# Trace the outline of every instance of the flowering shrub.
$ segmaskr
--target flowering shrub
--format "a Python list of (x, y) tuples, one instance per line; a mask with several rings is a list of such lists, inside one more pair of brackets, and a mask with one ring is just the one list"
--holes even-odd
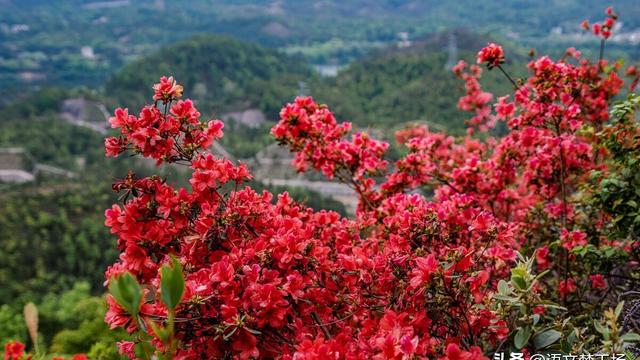
[[(25, 352), (26, 346), (17, 340), (14, 340), (7, 343), (4, 348), (4, 353), (3, 360), (30, 360), (34, 358), (33, 355), (28, 354)], [(83, 354), (77, 354), (68, 358), (70, 360), (88, 360), (87, 356)], [(58, 356), (54, 356), (51, 360), (65, 360), (68, 359), (64, 357)]]
[[(617, 305), (617, 295), (638, 283), (637, 237), (623, 236), (616, 224), (637, 219), (636, 210), (625, 210), (620, 220), (618, 196), (629, 187), (610, 188), (607, 196), (598, 190), (632, 165), (615, 156), (620, 146), (637, 159), (637, 125), (631, 120), (635, 107), (611, 120), (609, 105), (625, 84), (618, 74), (620, 66), (603, 60), (593, 64), (572, 48), (558, 61), (545, 56), (529, 63), (530, 78), (513, 81), (514, 95), (502, 97), (491, 107), (492, 95), (480, 89), (481, 67), (460, 62), (453, 70), (466, 82), (466, 93), (458, 107), (473, 114), (468, 135), (458, 139), (421, 127), (404, 130), (396, 137), (407, 147), (407, 154), (392, 165), (383, 158), (389, 145), (361, 131), (351, 134), (351, 124), (338, 122), (327, 106), (302, 96), (284, 107), (272, 132), (277, 141), (296, 153), (293, 167), (302, 172), (314, 169), (350, 185), (360, 198), (356, 216), (350, 220), (330, 211), (314, 211), (293, 201), (287, 194), (258, 193), (242, 184), (252, 176), (244, 165), (213, 156), (207, 148), (223, 134), (220, 120), (203, 121), (191, 100), (182, 100), (182, 87), (169, 77), (154, 86), (154, 104), (143, 108), (138, 117), (118, 108), (110, 122), (121, 134), (105, 140), (107, 155), (115, 156), (128, 150), (163, 163), (185, 164), (191, 167), (191, 189), (177, 188), (157, 176), (138, 178), (132, 173), (112, 186), (124, 200), (106, 211), (106, 224), (117, 238), (121, 259), (107, 270), (109, 310), (105, 318), (112, 328), (121, 327), (136, 335), (135, 341), (118, 343), (121, 352), (131, 358), (164, 358), (401, 359), (406, 358), (479, 359), (496, 350), (593, 351), (607, 346), (600, 321), (609, 307)], [(478, 54), (477, 62), (498, 69), (506, 59), (502, 47), (491, 43)], [(487, 131), (499, 120), (510, 130), (503, 138), (473, 138), (474, 130)], [(626, 338), (616, 337), (619, 343), (636, 339), (628, 327)], [(432, 199), (422, 195), (421, 190), (432, 192)]]
[(4, 350), (4, 360), (16, 360), (27, 359), (31, 358), (25, 354), (25, 345), (17, 341), (11, 341), (6, 344)]

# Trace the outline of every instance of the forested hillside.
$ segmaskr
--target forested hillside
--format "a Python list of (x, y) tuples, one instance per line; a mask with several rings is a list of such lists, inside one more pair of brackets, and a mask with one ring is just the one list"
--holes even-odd
[(118, 256), (113, 242), (109, 240), (109, 232), (105, 229), (100, 215), (113, 199), (106, 191), (109, 187), (107, 183), (93, 185), (88, 188), (78, 183), (58, 187), (52, 186), (39, 189), (33, 188), (23, 188), (13, 192), (4, 192), (0, 198), (0, 245), (3, 254), (13, 254), (0, 258), (0, 299), (30, 300), (39, 298), (42, 294), (59, 292), (71, 288), (76, 281), (89, 281), (94, 292), (100, 292), (100, 284), (103, 280), (102, 270)]
[(134, 108), (143, 104), (151, 90), (147, 84), (165, 74), (170, 74), (184, 82), (185, 90), (195, 94), (194, 99), (200, 104), (201, 110), (205, 113), (232, 111), (255, 107), (259, 108), (272, 118), (276, 116), (280, 104), (296, 95), (301, 82), (311, 77), (311, 70), (304, 61), (267, 48), (221, 36), (198, 36), (162, 49), (154, 54), (140, 59), (126, 66), (109, 79), (105, 85), (105, 96), (121, 106)]
[[(442, 51), (434, 52), (416, 51), (394, 53), (353, 63), (334, 78), (328, 78), (314, 84), (312, 95), (322, 102), (333, 104), (336, 114), (340, 117), (354, 122), (361, 127), (372, 127), (380, 129), (390, 129), (397, 128), (408, 122), (425, 122), (440, 129), (445, 129), (458, 134), (464, 130), (467, 115), (456, 108), (457, 100), (463, 93), (464, 83), (452, 73), (447, 53)], [(485, 72), (482, 83), (487, 89), (499, 94), (506, 94), (511, 86), (503, 82), (495, 72)], [(461, 58), (471, 58), (471, 52), (465, 50), (458, 53)]]
[[(465, 27), (477, 33), (498, 32), (526, 45), (551, 48), (577, 41), (594, 41), (578, 35), (580, 20), (597, 18), (603, 5), (597, 0), (540, 1), (534, 0), (500, 1), (403, 1), (395, 0), (375, 1), (266, 1), (197, 0), (176, 2), (160, 0), (117, 1), (69, 0), (57, 1), (35, 0), (3, 0), (0, 16), (0, 90), (11, 90), (11, 98), (20, 95), (22, 89), (31, 89), (44, 85), (97, 87), (122, 65), (165, 46), (201, 33), (218, 33), (304, 55), (310, 62), (322, 64), (343, 64), (366, 55), (372, 50), (398, 41), (399, 33), (406, 33), (411, 40), (449, 28)], [(640, 27), (640, 6), (635, 0), (621, 0), (612, 5), (626, 16), (621, 33), (630, 35)], [(622, 48), (637, 58), (639, 53), (625, 37), (613, 42), (608, 46)]]

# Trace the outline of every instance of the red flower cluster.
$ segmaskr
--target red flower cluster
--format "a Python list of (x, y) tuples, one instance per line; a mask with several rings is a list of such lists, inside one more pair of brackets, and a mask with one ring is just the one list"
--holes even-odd
[(191, 100), (178, 100), (182, 93), (174, 88), (181, 87), (171, 80), (173, 84), (171, 88), (167, 90), (167, 83), (162, 81), (154, 87), (157, 94), (162, 94), (162, 98), (168, 111), (161, 112), (156, 106), (145, 106), (137, 117), (128, 113), (128, 109), (116, 109), (114, 117), (109, 119), (112, 128), (120, 130), (121, 134), (118, 138), (110, 137), (105, 140), (106, 154), (114, 157), (127, 150), (131, 150), (144, 156), (156, 159), (158, 163), (164, 162), (188, 161), (200, 150), (205, 150), (212, 145), (213, 141), (220, 138), (222, 134), (223, 123), (217, 119), (202, 123), (199, 119), (200, 115)]
[[(461, 79), (465, 81), (465, 95), (460, 98), (458, 102), (458, 108), (465, 111), (476, 113), (473, 117), (467, 121), (469, 132), (472, 136), (474, 128), (479, 128), (479, 130), (485, 132), (494, 127), (497, 119), (491, 112), (491, 108), (490, 103), (493, 99), (493, 94), (483, 91), (479, 81), (483, 70), (478, 65), (471, 65), (468, 71), (464, 71), (468, 68), (466, 62), (460, 60), (457, 65), (453, 67), (454, 73)], [(507, 111), (506, 106), (502, 105), (500, 109), (499, 115)], [(504, 103), (504, 97), (500, 100)]]
[[(607, 171), (606, 158), (593, 131), (608, 120), (609, 103), (623, 85), (614, 70), (606, 73), (571, 50), (572, 60), (543, 57), (528, 64), (532, 75), (516, 89), (512, 101), (502, 96), (492, 108), (491, 95), (482, 91), (478, 82), (480, 67), (459, 64), (455, 70), (467, 83), (467, 94), (459, 107), (476, 113), (469, 125), (487, 129), (500, 118), (509, 130), (504, 138), (480, 140), (468, 135), (459, 139), (430, 131), (424, 126), (404, 130), (396, 135), (409, 152), (391, 166), (383, 158), (389, 145), (360, 132), (348, 137), (352, 125), (338, 122), (328, 108), (304, 96), (285, 106), (271, 132), (279, 142), (297, 153), (293, 165), (300, 171), (316, 170), (351, 185), (361, 199), (355, 219), (341, 218), (336, 212), (311, 210), (293, 201), (287, 193), (276, 196), (241, 186), (251, 176), (244, 165), (215, 157), (206, 150), (212, 140), (221, 137), (221, 123), (202, 124), (191, 101), (176, 101), (177, 85), (167, 78), (154, 88), (165, 102), (163, 109), (147, 105), (137, 118), (119, 109), (111, 123), (122, 132), (116, 140), (108, 140), (107, 154), (115, 155), (128, 148), (144, 156), (167, 162), (186, 161), (192, 168), (191, 188), (176, 188), (158, 177), (136, 178), (133, 173), (113, 187), (124, 194), (125, 203), (107, 210), (105, 223), (118, 239), (121, 259), (107, 270), (107, 281), (128, 271), (143, 287), (144, 297), (136, 320), (110, 296), (106, 320), (112, 328), (146, 332), (160, 351), (164, 343), (154, 329), (175, 319), (176, 357), (184, 359), (229, 357), (299, 359), (406, 359), (411, 358), (480, 359), (509, 336), (510, 329), (492, 300), (499, 280), (507, 278), (519, 251), (535, 257), (538, 270), (548, 269), (557, 275), (533, 288), (535, 295), (562, 301), (587, 291), (602, 291), (606, 263), (580, 268), (573, 264), (577, 251), (585, 246), (629, 248), (628, 240), (609, 241), (604, 234), (607, 215), (582, 208), (577, 193), (591, 170)], [(163, 304), (160, 268), (176, 259), (182, 265), (185, 281), (184, 297), (173, 313)], [(495, 67), (505, 59), (501, 47), (492, 43), (479, 54), (479, 60)], [(137, 342), (120, 342), (120, 351), (133, 359)], [(434, 193), (429, 199), (418, 190), (425, 185)], [(537, 303), (535, 315), (546, 316), (545, 307)]]
[(482, 48), (477, 55), (477, 63), (480, 64), (486, 63), (489, 69), (496, 67), (505, 62), (504, 52), (501, 46), (494, 43), (489, 43), (486, 47)]
[[(507, 97), (498, 98), (494, 115), (488, 105), (490, 98), (481, 91), (477, 81), (480, 71), (474, 68), (468, 73), (464, 72), (466, 65), (462, 61), (452, 70), (466, 81), (467, 94), (460, 100), (459, 108), (477, 113), (468, 124), (484, 130), (497, 119), (505, 120), (510, 132), (501, 139), (489, 138), (482, 143), (468, 136), (458, 141), (444, 135), (431, 133), (424, 127), (411, 132), (405, 129), (399, 138), (407, 145), (409, 155), (396, 162), (397, 172), (390, 174), (381, 189), (392, 192), (419, 187), (428, 184), (435, 187), (435, 199), (441, 201), (455, 194), (462, 193), (473, 197), (474, 202), (499, 219), (513, 225), (519, 242), (525, 247), (537, 246), (536, 257), (539, 270), (551, 268), (564, 274), (557, 288), (559, 299), (577, 292), (579, 286), (598, 290), (605, 286), (599, 274), (592, 277), (578, 269), (571, 270), (571, 264), (575, 259), (574, 249), (595, 243), (603, 247), (614, 245), (603, 236), (606, 215), (585, 212), (576, 208), (576, 193), (592, 170), (606, 171), (606, 153), (601, 150), (600, 139), (594, 136), (594, 129), (600, 129), (609, 117), (609, 102), (622, 88), (623, 82), (617, 75), (618, 67), (614, 66), (611, 72), (602, 72), (600, 64), (591, 64), (572, 48), (566, 52), (572, 57), (554, 61), (546, 56), (530, 62), (531, 76), (516, 89), (513, 102), (509, 102)], [(527, 237), (544, 236), (548, 225), (559, 227), (560, 246), (552, 239), (530, 243)], [(557, 259), (571, 259), (561, 266), (562, 260), (553, 265), (550, 255), (551, 250), (557, 252)], [(595, 235), (587, 235), (587, 229)]]
[(183, 87), (176, 82), (172, 76), (168, 78), (164, 76), (160, 78), (160, 83), (153, 85), (154, 94), (153, 99), (156, 101), (161, 101), (165, 104), (181, 97), (183, 92)]
[(16, 340), (13, 340), (5, 344), (4, 353), (4, 360), (27, 360), (31, 359), (31, 356), (25, 354), (25, 345)]
[(585, 30), (590, 30), (595, 35), (602, 38), (604, 40), (608, 39), (611, 37), (613, 29), (618, 17), (613, 11), (612, 7), (609, 7), (605, 10), (606, 18), (602, 23), (595, 23), (591, 24), (586, 20), (583, 21), (581, 25)]
[(371, 193), (373, 182), (364, 180), (366, 176), (383, 173), (386, 169), (388, 163), (382, 158), (389, 144), (371, 138), (367, 133), (355, 133), (350, 140), (342, 139), (351, 129), (351, 124), (347, 122), (338, 124), (333, 115), (325, 105), (318, 105), (309, 97), (302, 97), (284, 107), (280, 114), (280, 121), (271, 131), (273, 135), (280, 144), (288, 145), (291, 150), (297, 152), (293, 165), (297, 170), (302, 172), (307, 170), (309, 166), (321, 172), (331, 179), (335, 177), (348, 184), (353, 185), (356, 191), (363, 196)]
[[(25, 352), (26, 346), (17, 340), (13, 340), (5, 344), (3, 360), (29, 360), (33, 358), (33, 356)], [(88, 360), (88, 357), (84, 354), (75, 354), (68, 360)], [(54, 356), (51, 360), (66, 360), (66, 358), (59, 356)]]
[(606, 289), (607, 287), (607, 283), (603, 275), (599, 274), (589, 275), (590, 282), (593, 289)]
[(293, 165), (300, 172), (307, 171), (309, 166), (320, 171), (331, 180), (335, 177), (354, 188), (364, 201), (361, 205), (372, 206), (371, 201), (376, 201), (371, 176), (386, 172), (387, 162), (382, 158), (389, 144), (371, 138), (367, 133), (354, 133), (350, 141), (342, 138), (351, 130), (351, 124), (347, 122), (338, 124), (333, 115), (325, 105), (316, 105), (311, 97), (297, 98), (295, 102), (284, 107), (280, 114), (280, 122), (270, 131), (279, 143), (287, 146), (296, 153)]

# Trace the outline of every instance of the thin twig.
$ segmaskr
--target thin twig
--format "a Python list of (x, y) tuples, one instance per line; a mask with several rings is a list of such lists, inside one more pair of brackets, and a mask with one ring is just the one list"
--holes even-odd
[(326, 328), (325, 326), (320, 320), (318, 316), (315, 312), (311, 312), (311, 316), (316, 323), (321, 329), (326, 339), (332, 338), (329, 332)]
[(497, 65), (496, 67), (504, 74), (513, 85), (515, 89), (519, 89), (519, 87), (513, 78), (505, 71), (501, 65)]

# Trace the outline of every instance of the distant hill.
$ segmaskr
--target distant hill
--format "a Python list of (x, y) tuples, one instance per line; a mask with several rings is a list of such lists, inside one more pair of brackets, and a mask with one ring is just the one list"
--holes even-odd
[[(445, 129), (453, 133), (461, 133), (464, 129), (464, 120), (469, 116), (456, 108), (459, 97), (463, 94), (463, 82), (450, 71), (460, 58), (470, 62), (475, 62), (475, 53), (491, 39), (485, 36), (477, 35), (464, 30), (451, 30), (437, 33), (400, 46), (391, 46), (376, 52), (361, 61), (355, 62), (340, 72), (337, 77), (313, 83), (311, 93), (317, 100), (328, 104), (340, 118), (352, 121), (362, 127), (374, 126), (383, 129), (396, 128), (407, 122), (424, 121), (439, 129)], [(485, 72), (481, 82), (486, 89), (500, 95), (507, 94), (510, 89), (509, 82), (496, 72)], [(510, 59), (520, 64), (525, 58), (521, 49), (510, 46), (505, 48), (510, 54)], [(507, 64), (510, 68), (515, 64)]]
[[(399, 34), (406, 33), (411, 40), (443, 30), (465, 26), (475, 32), (502, 34), (529, 46), (555, 48), (576, 44), (575, 35), (581, 32), (579, 24), (584, 18), (595, 22), (603, 18), (603, 8), (611, 4), (621, 15), (622, 31), (632, 36), (640, 31), (640, 2), (633, 0), (604, 1), (600, 0), (513, 0), (509, 1), (483, 0), (442, 1), (438, 0), (233, 0), (197, 0), (181, 1), (147, 0), (1, 0), (0, 23), (0, 89), (3, 93), (0, 104), (28, 90), (51, 85), (66, 87), (82, 85), (96, 88), (123, 65), (153, 52), (162, 47), (198, 34), (223, 34), (247, 41), (302, 54), (311, 62), (321, 64), (343, 64), (366, 55), (370, 50), (397, 41)], [(635, 42), (613, 40), (609, 47), (618, 49), (633, 58), (640, 59), (640, 50)], [(596, 49), (598, 42), (590, 40)]]
[(105, 86), (105, 96), (111, 98), (114, 105), (136, 108), (150, 101), (152, 93), (151, 86), (163, 75), (172, 76), (185, 86), (185, 94), (198, 102), (201, 112), (208, 114), (214, 112), (219, 115), (223, 112), (244, 110), (248, 108), (257, 108), (265, 112), (268, 118), (274, 118), (283, 103), (291, 99), (297, 94), (300, 82), (311, 75), (312, 71), (302, 60), (271, 49), (221, 36), (198, 36), (164, 48), (153, 54), (129, 64), (108, 79)]
[[(399, 42), (370, 53), (366, 58), (376, 58), (399, 54), (429, 53), (440, 52), (449, 52), (450, 50), (459, 51), (472, 52), (476, 51), (491, 41), (496, 41), (495, 36), (486, 35), (481, 33), (477, 33), (465, 28), (455, 28), (441, 31), (431, 34), (413, 39), (409, 38), (404, 42)], [(456, 54), (451, 54), (455, 57)]]

